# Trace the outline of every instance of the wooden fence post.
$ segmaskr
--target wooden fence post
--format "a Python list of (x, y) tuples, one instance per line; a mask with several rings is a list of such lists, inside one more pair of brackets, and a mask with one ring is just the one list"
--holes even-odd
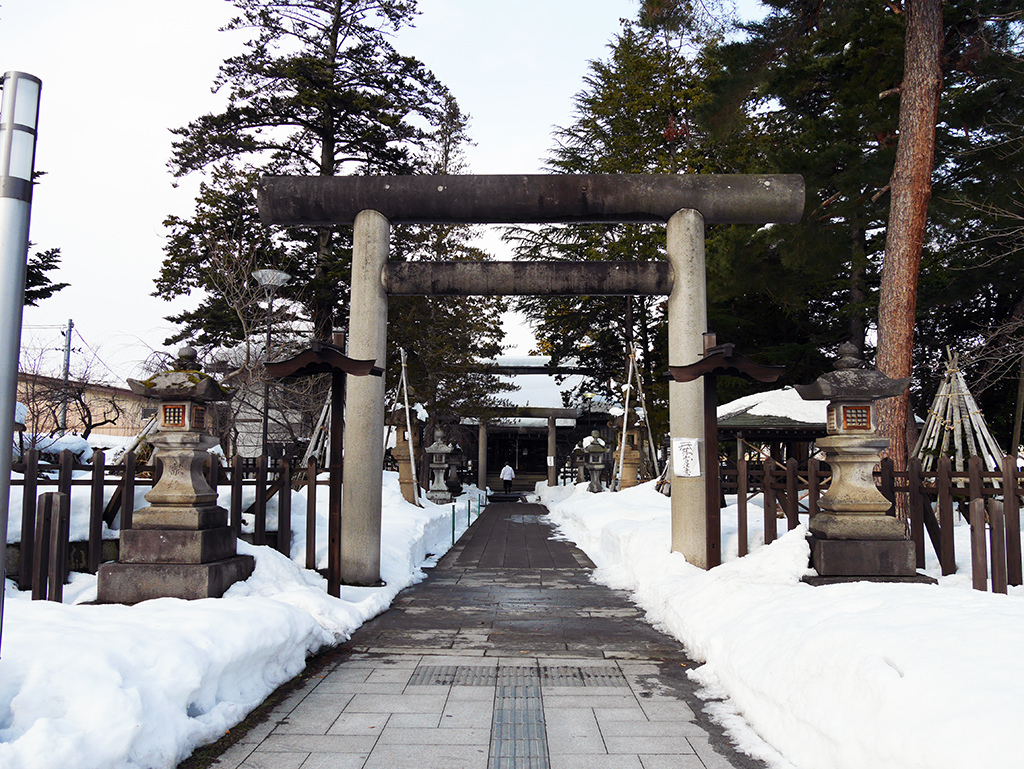
[(922, 482), (921, 478), (922, 464), (919, 458), (911, 458), (908, 463), (907, 476), (909, 506), (910, 528), (911, 537), (915, 544), (916, 568), (921, 569), (925, 567), (924, 518), (923, 506), (926, 502), (922, 492)]
[(988, 504), (991, 563), (992, 592), (999, 593), (1007, 593), (1007, 576), (1006, 543), (1003, 503), (990, 497)]
[(988, 569), (985, 536), (985, 503), (982, 495), (981, 460), (979, 456), (973, 456), (968, 459), (969, 510), (971, 533), (972, 575), (972, 584), (975, 589), (982, 590), (987, 590), (988, 584)]
[(104, 507), (103, 503), (104, 485), (105, 457), (104, 452), (96, 451), (93, 456), (92, 467), (88, 548), (86, 569), (89, 573), (96, 574), (102, 559), (102, 532)]
[(57, 493), (51, 507), (49, 562), (47, 596), (48, 600), (61, 603), (63, 599), (63, 587), (67, 579), (68, 569), (69, 541), (70, 496), (62, 493)]
[(1020, 533), (1020, 509), (1018, 491), (1019, 478), (1016, 463), (1016, 457), (1004, 456), (1002, 463), (1002, 472), (1004, 503), (1004, 519), (1006, 530), (1007, 580), (1008, 584), (1017, 586), (1022, 584), (1022, 561)]
[(125, 455), (124, 464), (124, 470), (121, 499), (120, 529), (124, 531), (132, 528), (133, 516), (135, 504), (135, 493), (137, 462), (137, 458), (135, 452), (129, 452)]
[(22, 590), (27, 590), (33, 587), (33, 562), (35, 538), (36, 503), (38, 465), (39, 454), (37, 449), (33, 448), (26, 453), (23, 494), (20, 552), (19, 585)]
[(47, 596), (47, 583), (49, 568), (49, 564), (52, 517), (51, 511), (54, 503), (55, 492), (48, 492), (38, 496), (33, 547), (34, 552), (32, 582), (32, 600), (45, 600)]
[(267, 496), (268, 466), (269, 458), (265, 453), (258, 458), (255, 493), (253, 545), (266, 545), (266, 516)]
[(956, 572), (953, 519), (952, 480), (952, 465), (950, 457), (943, 456), (938, 459), (936, 482), (937, 499), (938, 503), (941, 547), (939, 552), (942, 574), (946, 576)]
[(290, 559), (291, 555), (291, 465), (289, 457), (282, 457), (279, 464), (278, 477), (278, 517), (277, 550)]
[(748, 551), (747, 512), (748, 481), (747, 474), (747, 460), (741, 456), (737, 463), (737, 523), (738, 553), (739, 557), (745, 556)]
[(316, 500), (317, 492), (316, 477), (317, 473), (316, 458), (311, 458), (308, 464), (306, 482), (307, 487), (306, 502), (306, 569), (315, 570), (317, 565), (316, 560)]
[(774, 460), (767, 458), (763, 461), (764, 473), (764, 479), (763, 483), (764, 493), (764, 544), (771, 544), (777, 537), (776, 500), (775, 491), (772, 484), (772, 470), (769, 463), (774, 464)]
[(786, 488), (787, 504), (786, 508), (787, 524), (787, 530), (794, 530), (799, 524), (799, 499), (797, 487), (797, 470), (798, 464), (796, 458), (790, 457), (786, 463)]
[(74, 456), (70, 450), (66, 449), (60, 452), (59, 459), (58, 492), (66, 494), (70, 500), (75, 460)]
[(241, 524), (243, 480), (243, 460), (241, 456), (236, 454), (231, 461), (231, 489), (230, 514), (230, 525), (236, 536), (241, 535)]

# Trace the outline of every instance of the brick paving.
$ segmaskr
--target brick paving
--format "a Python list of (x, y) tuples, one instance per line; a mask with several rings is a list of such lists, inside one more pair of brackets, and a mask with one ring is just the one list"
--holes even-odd
[(323, 669), (276, 706), (267, 717), (211, 764), (220, 769), (396, 769), (753, 769), (764, 764), (734, 751), (719, 727), (707, 720), (685, 671), (693, 665), (675, 640), (653, 629), (625, 593), (591, 583), (592, 562), (571, 543), (554, 540), (542, 505), (492, 504), (422, 583), (400, 593), (390, 610), (360, 628)]

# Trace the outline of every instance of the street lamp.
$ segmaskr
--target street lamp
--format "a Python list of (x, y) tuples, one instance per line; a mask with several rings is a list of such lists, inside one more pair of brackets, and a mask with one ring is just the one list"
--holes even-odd
[[(270, 269), (263, 269), (252, 272), (252, 274), (258, 284), (264, 288), (267, 300), (266, 325), (265, 362), (269, 362), (271, 339), (273, 299), (278, 289), (288, 283), (291, 277), (288, 273), (282, 271)], [(268, 453), (269, 394), (269, 375), (265, 374), (262, 425), (262, 452), (265, 457)]]
[[(11, 71), (3, 75), (0, 114), (0, 470), (0, 532), (7, 532), (10, 472), (13, 450), (13, 431), (17, 392), (17, 377), (26, 273), (32, 186), (39, 101), (41, 81), (32, 75)], [(5, 577), (5, 546), (0, 551), (0, 581)], [(3, 591), (0, 591), (0, 626), (3, 613)]]

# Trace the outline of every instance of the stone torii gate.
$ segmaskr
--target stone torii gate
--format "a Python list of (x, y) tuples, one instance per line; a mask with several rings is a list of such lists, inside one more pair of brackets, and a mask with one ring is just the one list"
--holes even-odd
[[(264, 177), (257, 196), (261, 219), (266, 224), (316, 226), (354, 225), (348, 355), (385, 364), (388, 295), (668, 295), (669, 362), (680, 366), (696, 361), (703, 353), (703, 333), (707, 331), (704, 232), (705, 223), (747, 224), (792, 223), (801, 219), (804, 203), (804, 179), (795, 175), (498, 175), (491, 176), (315, 177)], [(469, 263), (417, 262), (389, 263), (390, 224), (452, 224), (615, 223), (667, 223), (667, 262), (622, 262), (543, 263), (494, 262)], [(351, 584), (375, 584), (380, 582), (380, 558), (385, 391), (383, 378), (361, 377), (349, 383), (347, 394), (341, 553), (342, 581)], [(699, 477), (671, 477), (672, 550), (683, 553), (690, 563), (706, 568), (704, 497), (707, 456), (701, 450)], [(686, 382), (670, 382), (670, 436), (703, 442), (703, 382)]]

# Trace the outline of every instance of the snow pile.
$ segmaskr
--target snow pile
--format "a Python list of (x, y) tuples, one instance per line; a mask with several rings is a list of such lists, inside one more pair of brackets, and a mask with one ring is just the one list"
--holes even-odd
[[(423, 578), (421, 567), (429, 554), (441, 554), (451, 546), (451, 507), (428, 504), (422, 510), (402, 501), (395, 473), (386, 478), (383, 515), (382, 573), (387, 585), (379, 588), (343, 587), (341, 600), (327, 596), (325, 580), (271, 549), (239, 543), (238, 550), (256, 557), (256, 570), (248, 581), (234, 585), (223, 598), (192, 601), (165, 598), (133, 606), (65, 605), (30, 600), (8, 580), (0, 663), (0, 767), (7, 769), (93, 769), (97, 767), (173, 767), (200, 745), (216, 740), (282, 684), (302, 671), (307, 656), (326, 645), (342, 642), (363, 622), (388, 607), (399, 590)], [(76, 574), (65, 592), (69, 602), (95, 599), (95, 577)], [(458, 515), (458, 534), (466, 528), (466, 516)]]
[(791, 386), (780, 389), (747, 396), (719, 406), (717, 410), (718, 419), (722, 420), (741, 414), (748, 414), (752, 416), (787, 418), (800, 423), (816, 425), (824, 425), (827, 419), (827, 401), (805, 401)]
[[(669, 501), (647, 484), (615, 494), (592, 495), (582, 486), (562, 501), (545, 498), (563, 533), (578, 543), (598, 565), (597, 579), (612, 586), (630, 590), (652, 620), (680, 640), (692, 656), (705, 664), (692, 674), (710, 698), (727, 700), (708, 705), (743, 749), (780, 767), (816, 769), (1008, 767), (1021, 765), (1015, 728), (1024, 718), (1024, 656), (1016, 649), (1024, 631), (1024, 591), (1008, 597), (961, 589), (964, 579), (942, 579), (939, 586), (865, 583), (812, 587), (799, 582), (809, 560), (804, 527), (791, 531), (772, 544), (708, 572), (689, 565), (679, 553), (670, 553)], [(734, 507), (722, 511), (725, 519), (736, 516)], [(968, 573), (970, 560), (958, 561)], [(966, 539), (966, 526), (956, 533)]]

